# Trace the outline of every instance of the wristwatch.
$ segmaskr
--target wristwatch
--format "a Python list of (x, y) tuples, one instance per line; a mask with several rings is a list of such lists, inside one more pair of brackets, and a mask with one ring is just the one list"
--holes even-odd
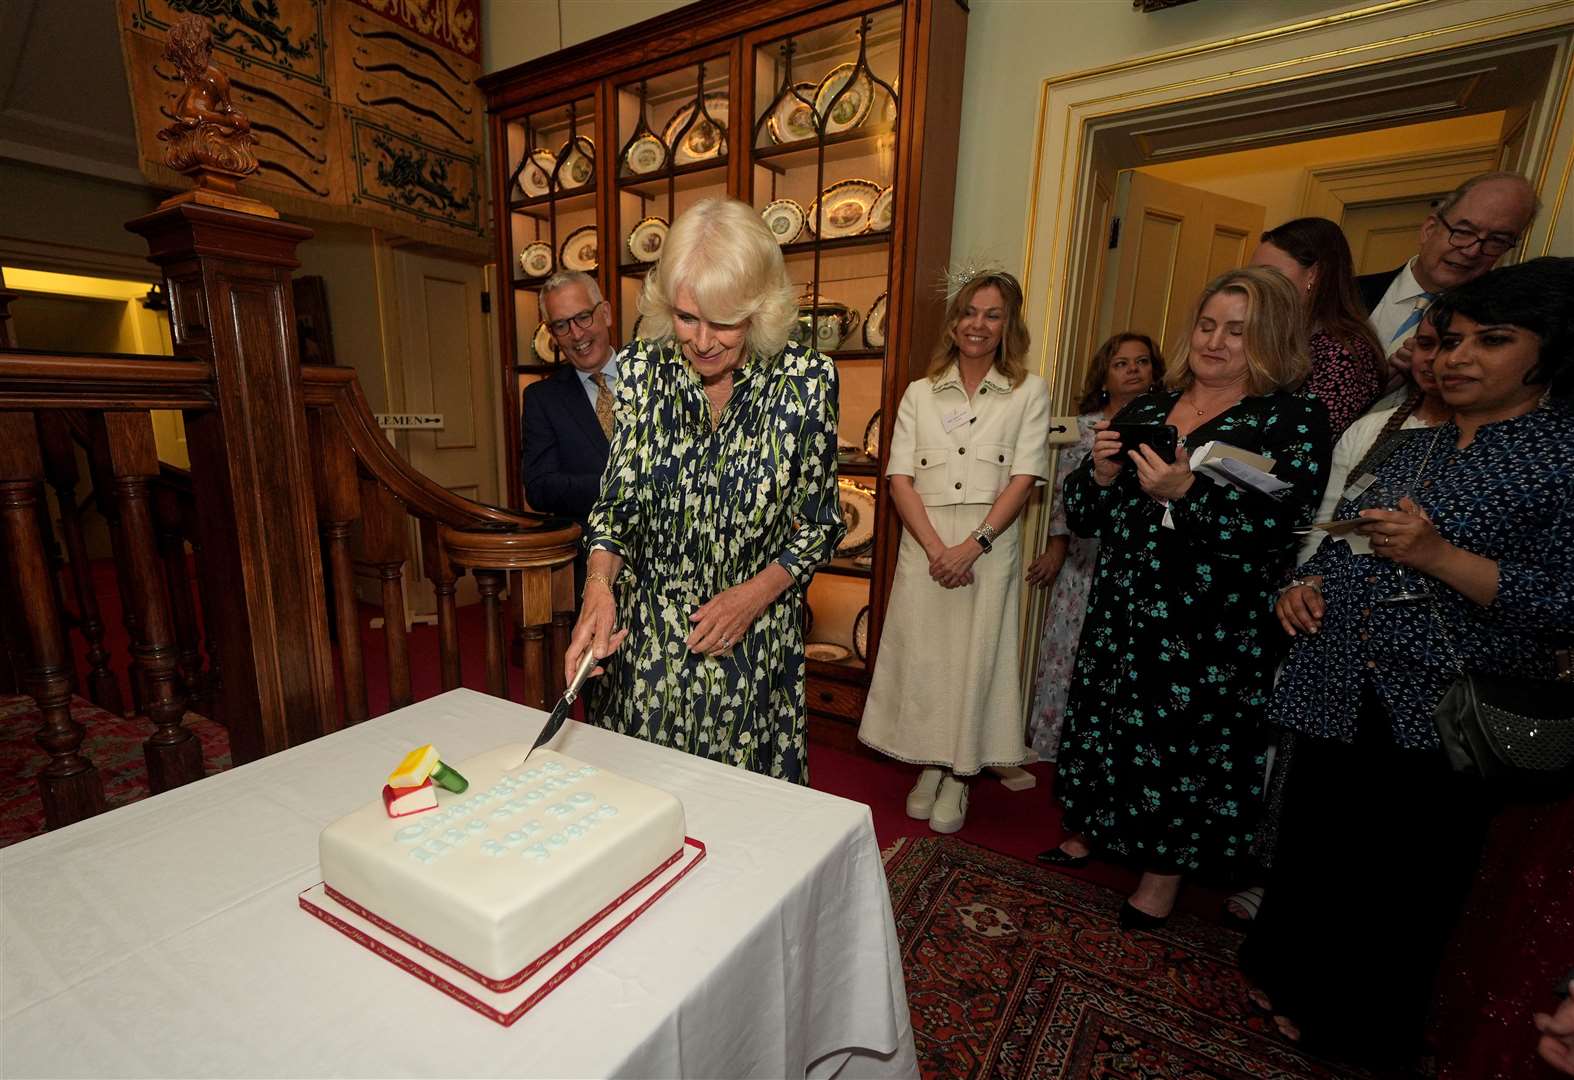
[(992, 541), (996, 534), (995, 529), (986, 522), (973, 532), (971, 536), (979, 545), (984, 553), (989, 553), (992, 549)]

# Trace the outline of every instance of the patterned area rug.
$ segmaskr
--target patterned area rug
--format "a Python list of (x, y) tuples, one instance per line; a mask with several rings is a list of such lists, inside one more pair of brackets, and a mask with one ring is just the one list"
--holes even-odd
[[(35, 779), (49, 758), (35, 740), (41, 716), (29, 696), (2, 696), (0, 704), (0, 790), (0, 848), (45, 832), (43, 808)], [(99, 770), (110, 809), (145, 798), (150, 794), (142, 743), (155, 729), (145, 718), (122, 718), (79, 698), (73, 698), (70, 709), (75, 720), (85, 728), (84, 751)], [(189, 712), (185, 721), (201, 742), (205, 769), (210, 774), (228, 769), (231, 763), (227, 734), (222, 726)]]
[(1095, 885), (948, 837), (898, 841), (884, 853), (904, 966), (920, 1067), (926, 1079), (974, 1077), (1174, 1080), (1351, 1077), (1350, 1070), (1309, 1058), (1278, 1037), (1269, 1018), (1253, 1007), (1234, 959), (1241, 935), (1182, 914), (1157, 933), (1121, 933), (1116, 920), (1122, 896)]

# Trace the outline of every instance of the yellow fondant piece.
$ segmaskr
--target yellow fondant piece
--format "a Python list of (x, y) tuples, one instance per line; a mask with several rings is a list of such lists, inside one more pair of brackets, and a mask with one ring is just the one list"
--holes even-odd
[(394, 771), (389, 774), (387, 783), (394, 788), (403, 788), (416, 787), (426, 781), (439, 762), (438, 750), (432, 745), (428, 744), (413, 750), (404, 757)]

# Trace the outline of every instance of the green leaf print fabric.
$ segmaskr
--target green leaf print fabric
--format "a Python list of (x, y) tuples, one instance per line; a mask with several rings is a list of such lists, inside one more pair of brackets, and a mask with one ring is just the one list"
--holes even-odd
[[(614, 435), (598, 501), (589, 519), (588, 546), (622, 555), (626, 569), (617, 589), (620, 623), (631, 631), (597, 690), (593, 720), (612, 730), (789, 781), (807, 783), (803, 630), (804, 589), (844, 535), (836, 472), (837, 376), (833, 362), (815, 351), (791, 344), (775, 358), (753, 357), (735, 372), (732, 395), (714, 432), (701, 382), (675, 343), (638, 341), (620, 353)], [(685, 646), (692, 613), (707, 600), (763, 571), (773, 560), (785, 568), (795, 582), (755, 621), (730, 652), (716, 658), (696, 655)]]

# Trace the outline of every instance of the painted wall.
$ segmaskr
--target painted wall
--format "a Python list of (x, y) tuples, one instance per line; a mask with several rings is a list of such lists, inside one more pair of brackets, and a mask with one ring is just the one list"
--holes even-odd
[(954, 252), (988, 255), (1013, 268), (1021, 268), (1026, 246), (1025, 230), (1034, 155), (1033, 137), (1041, 84), (1046, 79), (1196, 42), (1225, 39), (1274, 25), (1293, 23), (1354, 5), (1330, 0), (1208, 0), (1147, 14), (1135, 10), (1128, 0), (971, 0), (953, 238)]
[[(297, 248), (301, 264), (298, 274), (324, 277), (337, 365), (354, 368), (373, 412), (389, 411), (389, 375), (393, 362), (383, 331), (384, 320), (380, 299), (379, 234), (374, 230), (359, 226), (313, 223), (314, 236)], [(392, 295), (391, 282), (383, 292)]]
[(483, 66), (485, 71), (492, 72), (527, 61), (684, 6), (688, 0), (482, 0)]
[(1142, 167), (1137, 170), (1164, 179), (1265, 206), (1268, 228), (1301, 215), (1307, 170), (1318, 167), (1386, 158), (1407, 154), (1488, 146), (1498, 142), (1505, 114), (1497, 112), (1335, 137)]

